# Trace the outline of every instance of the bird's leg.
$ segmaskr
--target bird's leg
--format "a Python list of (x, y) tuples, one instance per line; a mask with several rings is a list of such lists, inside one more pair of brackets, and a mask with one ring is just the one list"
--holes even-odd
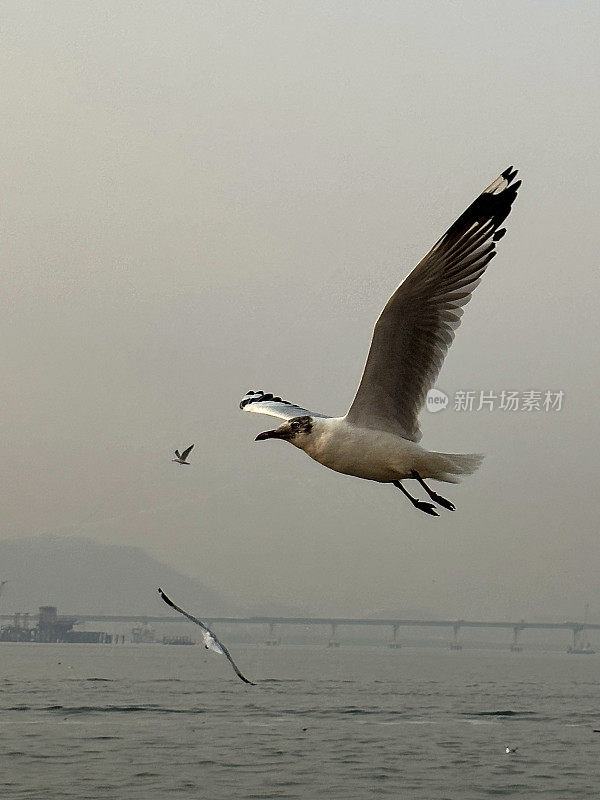
[(418, 481), (419, 483), (425, 490), (429, 496), (434, 502), (451, 511), (455, 510), (455, 505), (429, 488), (421, 476), (416, 470), (411, 470), (411, 477)]
[(411, 495), (398, 480), (393, 480), (392, 484), (401, 490), (404, 494), (411, 502), (415, 507), (433, 516), (439, 516), (432, 503), (421, 501)]

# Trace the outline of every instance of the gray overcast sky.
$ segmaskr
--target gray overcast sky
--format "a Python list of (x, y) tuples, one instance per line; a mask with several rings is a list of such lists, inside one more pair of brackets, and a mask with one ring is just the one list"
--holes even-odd
[[(48, 532), (145, 547), (150, 554), (247, 600), (291, 602), (314, 612), (361, 614), (379, 609), (436, 608), (453, 615), (581, 615), (585, 601), (600, 618), (600, 545), (598, 533), (598, 353), (599, 61), (600, 6), (594, 2), (123, 2), (19, 2), (2, 2), (1, 263), (5, 309), (0, 319), (2, 344), (2, 534), (6, 539)], [(501, 170), (513, 163), (521, 169), (522, 186), (499, 251), (469, 307), (437, 384), (442, 390), (563, 390), (566, 398), (561, 413), (423, 413), (424, 445), (430, 449), (487, 454), (480, 472), (445, 492), (459, 509), (436, 520), (416, 512), (396, 490), (328, 472), (285, 443), (253, 443), (266, 420), (239, 413), (238, 401), (248, 388), (263, 388), (327, 414), (345, 413), (358, 383), (374, 322), (389, 295), (445, 229)], [(171, 464), (172, 449), (196, 442), (191, 468)]]

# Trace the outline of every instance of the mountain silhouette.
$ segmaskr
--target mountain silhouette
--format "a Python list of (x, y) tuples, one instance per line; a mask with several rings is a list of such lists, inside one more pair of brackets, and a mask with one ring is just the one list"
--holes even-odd
[(140, 547), (107, 545), (87, 538), (41, 535), (0, 542), (0, 580), (7, 580), (0, 601), (0, 614), (18, 611), (35, 613), (42, 604), (56, 606), (61, 614), (109, 614), (163, 616), (170, 615), (156, 592), (159, 586), (177, 598), (177, 602), (201, 616), (246, 616), (249, 612), (223, 592), (206, 585), (202, 581), (183, 574), (173, 568), (154, 559)]

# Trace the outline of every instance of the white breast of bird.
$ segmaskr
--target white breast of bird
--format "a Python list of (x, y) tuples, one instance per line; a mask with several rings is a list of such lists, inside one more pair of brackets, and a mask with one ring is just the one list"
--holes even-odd
[(210, 632), (207, 631), (203, 633), (203, 639), (205, 647), (219, 654), (225, 654), (222, 648), (217, 641), (213, 637)]

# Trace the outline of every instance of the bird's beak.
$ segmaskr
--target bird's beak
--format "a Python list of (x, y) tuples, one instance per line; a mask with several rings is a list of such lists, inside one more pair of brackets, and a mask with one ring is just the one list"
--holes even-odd
[(278, 429), (267, 431), (261, 433), (256, 437), (255, 441), (260, 441), (265, 440), (271, 438), (281, 438), (282, 434)]

